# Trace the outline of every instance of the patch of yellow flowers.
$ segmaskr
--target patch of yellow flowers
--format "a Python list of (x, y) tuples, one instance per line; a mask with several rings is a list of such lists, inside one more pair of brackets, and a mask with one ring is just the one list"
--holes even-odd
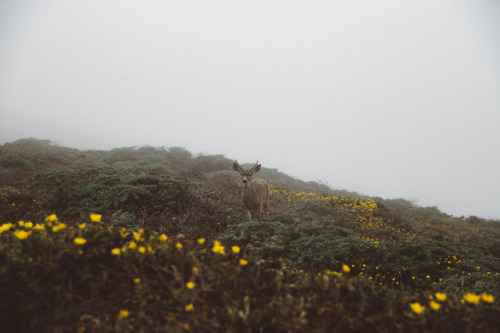
[[(353, 203), (349, 204), (347, 199), (340, 197), (322, 197), (316, 194), (303, 192), (297, 193), (271, 187), (270, 193), (288, 196), (289, 202), (311, 198), (336, 201), (342, 208), (361, 212), (365, 219), (377, 211), (376, 201), (356, 199)], [(30, 222), (19, 221), (17, 225), (10, 223), (5, 223), (0, 226), (0, 236), (4, 233), (9, 231), (15, 229), (13, 233), (18, 240), (23, 241), (29, 238), (33, 231), (45, 231), (45, 225), (41, 224), (34, 225)], [(141, 254), (154, 252), (153, 248), (149, 245), (139, 246), (138, 243), (145, 242), (145, 237), (143, 229), (131, 232), (133, 239), (121, 248), (114, 248), (110, 250), (111, 254), (115, 256), (119, 256), (129, 250), (133, 251), (137, 250)], [(495, 299), (493, 295), (484, 292), (479, 295), (472, 293), (466, 293), (461, 300), (462, 304), (472, 304), (477, 305), (481, 302), (486, 303), (493, 303)], [(443, 304), (447, 299), (447, 294), (438, 292), (429, 297), (429, 308), (435, 311), (439, 311)], [(55, 233), (68, 228), (66, 224), (60, 223), (56, 215), (54, 214), (47, 216), (45, 221), (50, 230)], [(414, 302), (409, 304), (412, 312), (418, 315), (425, 313), (426, 307), (419, 302)], [(214, 241), (212, 249), (213, 254), (225, 255), (225, 247), (218, 241)], [(87, 241), (84, 237), (78, 236), (73, 239), (74, 244), (78, 246), (86, 245)], [(90, 222), (97, 223), (101, 222), (102, 216), (99, 214), (90, 214)], [(130, 311), (122, 309), (119, 313), (119, 317), (123, 319), (130, 315)], [(239, 246), (231, 246), (232, 254), (238, 255), (241, 250)], [(156, 238), (161, 243), (165, 243), (169, 238), (163, 234)], [(194, 289), (196, 285), (192, 280), (186, 283), (186, 289)], [(343, 263), (342, 268), (343, 273), (349, 273), (352, 269), (347, 265)], [(194, 310), (194, 304), (190, 303), (185, 306), (185, 311), (189, 312)], [(239, 266), (246, 266), (248, 263), (247, 259), (239, 258)], [(120, 232), (122, 238), (127, 238), (130, 234), (123, 228)], [(329, 270), (325, 273), (342, 276), (342, 272), (334, 272)], [(86, 223), (78, 224), (78, 229), (83, 230), (86, 228)], [(196, 242), (202, 246), (205, 242), (205, 238), (200, 238)], [(179, 251), (184, 246), (178, 241), (175, 246)], [(198, 274), (198, 269), (193, 266), (193, 273)], [(378, 220), (368, 218), (369, 224)], [(140, 279), (136, 278), (136, 283), (140, 283)], [(155, 237), (151, 235), (151, 240)]]
[[(480, 296), (473, 293), (465, 293), (461, 301), (462, 304), (468, 303), (478, 305), (481, 301), (485, 303), (490, 303), (490, 304), (494, 302), (494, 296), (483, 292)], [(437, 311), (441, 308), (443, 302), (447, 301), (447, 296), (445, 293), (437, 292), (433, 295), (429, 296), (429, 306), (432, 310)], [(419, 302), (410, 303), (410, 309), (415, 313), (419, 315), (425, 312), (426, 307)]]
[(401, 232), (401, 230), (395, 230), (387, 225), (381, 217), (376, 216), (378, 212), (378, 206), (375, 200), (359, 197), (356, 199), (350, 199), (346, 197), (333, 195), (331, 196), (321, 195), (311, 192), (301, 192), (289, 191), (282, 187), (270, 185), (269, 190), (270, 195), (277, 196), (292, 206), (300, 201), (314, 199), (328, 202), (333, 210), (347, 212), (352, 214), (356, 217), (356, 221), (361, 224), (361, 230), (367, 232), (374, 231), (378, 231), (390, 232), (397, 231)]
[[(65, 229), (77, 231), (77, 235), (72, 239), (72, 243), (79, 248), (78, 253), (82, 255), (84, 247), (88, 242), (83, 233), (87, 227), (88, 223), (77, 224), (74, 228), (60, 222), (56, 214), (51, 214), (45, 220), (45, 224), (37, 224), (34, 226), (32, 222), (19, 221), (18, 224), (6, 223), (0, 225), (0, 236), (4, 233), (8, 232), (12, 230), (14, 235), (18, 240), (23, 241), (29, 238), (34, 231), (52, 231), (52, 233), (57, 233)], [(154, 242), (147, 242), (147, 238), (143, 229), (130, 232), (123, 228), (119, 231), (121, 238), (125, 240), (124, 246), (110, 249), (108, 253), (117, 257), (124, 255), (130, 252), (135, 252), (140, 254), (151, 253), (155, 252), (151, 245), (155, 244), (159, 247), (170, 244), (175, 246), (177, 250), (183, 249), (183, 244), (179, 241), (174, 243), (164, 234), (157, 236), (150, 236), (149, 240)], [(213, 242), (212, 252), (217, 255), (225, 255), (225, 247), (218, 241)], [(102, 218), (101, 214), (90, 214), (89, 220), (92, 224), (101, 222)], [(127, 318), (131, 315), (130, 311), (126, 309), (121, 309), (118, 313), (118, 317), (123, 320)], [(240, 256), (241, 248), (235, 245), (230, 248), (233, 255)], [(191, 312), (195, 310), (193, 303), (189, 303), (183, 307), (186, 312)], [(195, 281), (188, 281), (185, 285), (188, 290), (193, 290), (196, 286)], [(248, 260), (240, 257), (237, 261), (240, 267), (248, 265)], [(198, 245), (202, 245), (206, 242), (204, 238), (200, 238), (196, 240)], [(193, 266), (192, 270), (195, 275), (198, 274), (198, 268)], [(134, 284), (140, 284), (140, 278), (134, 278)]]
[(212, 252), (217, 253), (223, 255), (225, 254), (225, 247), (221, 245), (222, 244), (218, 241), (215, 241), (213, 246), (212, 248)]

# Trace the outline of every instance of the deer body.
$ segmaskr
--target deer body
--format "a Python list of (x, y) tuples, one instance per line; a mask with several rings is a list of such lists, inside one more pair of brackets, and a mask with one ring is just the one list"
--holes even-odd
[(250, 178), (254, 173), (260, 171), (261, 165), (257, 163), (248, 171), (242, 169), (236, 161), (233, 164), (233, 169), (239, 172), (243, 178), (242, 179), (242, 201), (246, 209), (248, 220), (251, 221), (251, 210), (257, 210), (259, 220), (261, 220), (263, 216), (268, 217), (269, 201), (269, 194), (268, 185), (266, 181), (262, 179), (251, 180)]

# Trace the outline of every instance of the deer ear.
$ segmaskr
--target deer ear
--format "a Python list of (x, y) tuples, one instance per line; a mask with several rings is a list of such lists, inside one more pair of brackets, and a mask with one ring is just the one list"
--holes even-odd
[(260, 171), (261, 167), (261, 164), (257, 164), (255, 167), (254, 172), (256, 172)]

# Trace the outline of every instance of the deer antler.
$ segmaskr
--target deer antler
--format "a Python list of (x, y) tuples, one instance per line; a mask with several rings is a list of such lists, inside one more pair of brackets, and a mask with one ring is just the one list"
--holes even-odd
[(243, 170), (236, 160), (235, 161), (234, 163), (233, 161), (233, 170), (237, 171), (241, 173), (243, 172)]
[(258, 164), (258, 160), (254, 166), (252, 166), (252, 167), (249, 171), (250, 174), (254, 174), (252, 173), (257, 172), (260, 170), (261, 166), (262, 165)]

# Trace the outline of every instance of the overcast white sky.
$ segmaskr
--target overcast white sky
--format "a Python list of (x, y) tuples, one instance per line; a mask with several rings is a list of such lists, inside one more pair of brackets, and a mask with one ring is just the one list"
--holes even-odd
[(387, 198), (415, 198), (420, 206), (435, 206), (450, 214), (500, 218), (500, 0), (446, 0), (272, 1), (214, 1), (62, 0), (26, 1), (2, 0), (0, 4), (0, 144), (31, 136), (51, 140), (61, 145), (84, 149), (107, 149), (126, 146), (181, 146), (194, 153), (223, 154), (244, 163), (258, 160), (266, 167), (274, 168), (304, 180), (320, 180), (334, 187)]

